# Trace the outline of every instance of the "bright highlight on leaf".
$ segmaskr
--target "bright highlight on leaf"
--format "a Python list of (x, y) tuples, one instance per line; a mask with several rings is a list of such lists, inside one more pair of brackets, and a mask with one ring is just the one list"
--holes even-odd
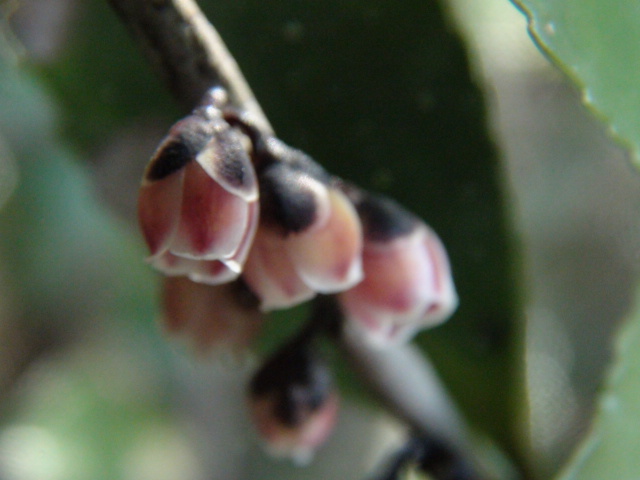
[(613, 134), (630, 148), (635, 160), (636, 166), (640, 168), (640, 94), (638, 86), (640, 75), (640, 16), (637, 2), (625, 0), (577, 0), (563, 1), (541, 0), (513, 0), (529, 17), (531, 34), (540, 47), (580, 88), (585, 102), (608, 126)]

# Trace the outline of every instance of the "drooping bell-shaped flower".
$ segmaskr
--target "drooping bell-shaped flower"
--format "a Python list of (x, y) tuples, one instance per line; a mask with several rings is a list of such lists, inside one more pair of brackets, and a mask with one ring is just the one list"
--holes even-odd
[(309, 462), (319, 447), (323, 445), (333, 430), (337, 420), (338, 406), (338, 399), (328, 367), (308, 345), (294, 343), (287, 345), (266, 361), (252, 379), (249, 390), (249, 405), (251, 417), (258, 433), (267, 451), (274, 456), (290, 458), (301, 465)]
[(355, 202), (364, 230), (363, 264), (364, 280), (351, 289), (340, 294), (339, 299), (347, 321), (347, 327), (358, 332), (375, 343), (385, 345), (408, 341), (421, 329), (437, 325), (449, 317), (458, 305), (447, 254), (439, 238), (428, 226), (390, 199), (376, 197), (360, 192)]
[[(258, 174), (260, 189), (261, 223), (243, 275), (249, 286), (262, 301), (261, 306), (265, 310), (292, 306), (313, 297), (317, 293), (335, 293), (351, 287), (362, 279), (362, 231), (355, 207), (344, 194), (329, 184), (329, 177), (300, 152), (295, 151), (287, 156), (279, 152), (279, 160), (262, 167)], [(290, 148), (281, 145), (273, 138), (271, 148)]]
[(150, 263), (168, 275), (188, 275), (194, 280), (215, 284), (237, 276), (245, 260), (258, 224), (258, 190), (255, 173), (240, 133), (229, 125), (222, 117), (220, 111), (210, 105), (198, 108), (190, 115), (175, 124), (152, 158), (145, 172), (139, 195), (138, 210), (140, 224), (151, 253)]
[(240, 353), (248, 349), (262, 326), (263, 314), (258, 310), (256, 301), (241, 283), (234, 282), (213, 286), (194, 282), (184, 277), (166, 277), (163, 284), (161, 322), (167, 332), (173, 335), (185, 337), (200, 351), (207, 351), (212, 348), (236, 353)]

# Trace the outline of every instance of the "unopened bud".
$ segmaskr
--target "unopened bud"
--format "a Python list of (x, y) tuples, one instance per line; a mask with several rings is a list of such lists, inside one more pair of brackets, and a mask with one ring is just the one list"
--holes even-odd
[(248, 284), (261, 299), (263, 309), (288, 307), (309, 299), (317, 293), (335, 293), (351, 287), (362, 279), (362, 231), (355, 208), (343, 193), (327, 185), (325, 177), (307, 167), (307, 162), (298, 167), (296, 163), (275, 162), (266, 166), (259, 172), (261, 215), (261, 226), (245, 270), (245, 277)]
[[(141, 227), (151, 253), (151, 264), (170, 275), (175, 274), (175, 266), (188, 270), (190, 263), (197, 270), (200, 266), (195, 263), (174, 261), (173, 257), (205, 262), (220, 261), (228, 265), (233, 272), (246, 257), (258, 222), (258, 190), (255, 174), (240, 133), (231, 127), (214, 107), (210, 105), (206, 108), (202, 107), (174, 125), (152, 158), (146, 170), (140, 191), (138, 210)], [(193, 280), (202, 275), (194, 271)]]
[(438, 236), (420, 220), (389, 199), (365, 195), (356, 203), (365, 233), (363, 256), (364, 280), (353, 288), (339, 295), (340, 301), (348, 322), (348, 327), (357, 329), (368, 338), (381, 345), (391, 344), (408, 341), (421, 329), (439, 324), (450, 316), (457, 306), (457, 297), (446, 252)]
[(309, 462), (319, 447), (325, 442), (335, 426), (338, 409), (338, 399), (328, 367), (305, 345), (294, 344), (286, 347), (269, 359), (257, 373), (251, 382), (249, 396), (251, 415), (258, 432), (265, 444), (266, 450), (274, 456), (291, 458), (298, 463), (304, 464)]
[(283, 238), (267, 228), (260, 227), (256, 236), (244, 269), (242, 277), (250, 289), (260, 300), (260, 307), (264, 312), (294, 306), (315, 297), (315, 293), (310, 287), (306, 285), (296, 272), (295, 267), (284, 245)]

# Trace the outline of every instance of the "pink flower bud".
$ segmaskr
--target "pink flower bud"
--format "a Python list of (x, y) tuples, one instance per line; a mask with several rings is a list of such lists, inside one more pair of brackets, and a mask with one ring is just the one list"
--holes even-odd
[(327, 202), (330, 208), (326, 219), (317, 222), (308, 229), (298, 234), (292, 234), (286, 239), (286, 243), (297, 272), (306, 284), (319, 293), (335, 293), (351, 287), (363, 279), (361, 255), (363, 246), (361, 225), (354, 207), (344, 194), (330, 187), (327, 192)]
[(322, 446), (334, 429), (337, 420), (339, 403), (337, 394), (333, 392), (326, 400), (323, 406), (313, 411), (309, 411), (304, 414), (305, 419), (294, 425), (289, 425), (278, 418), (275, 412), (278, 404), (276, 399), (268, 397), (254, 399), (250, 406), (250, 413), (257, 430), (264, 443), (265, 450), (274, 457), (290, 458), (297, 464), (306, 465), (312, 460), (318, 448)]
[(365, 233), (363, 256), (364, 280), (353, 288), (341, 294), (339, 298), (350, 328), (358, 331), (374, 342), (383, 345), (409, 341), (420, 329), (436, 325), (448, 318), (457, 306), (457, 298), (446, 251), (436, 234), (422, 222), (391, 200), (366, 196), (357, 205)]
[(299, 304), (314, 297), (315, 293), (310, 287), (306, 285), (296, 272), (294, 265), (286, 249), (283, 237), (267, 228), (260, 227), (257, 233), (243, 272), (243, 278), (251, 290), (260, 300), (260, 308), (264, 311), (285, 308)]
[(263, 309), (267, 310), (292, 306), (312, 298), (316, 292), (331, 293), (342, 291), (356, 284), (362, 277), (361, 253), (362, 249), (362, 233), (359, 219), (353, 206), (343, 193), (327, 185), (316, 173), (294, 164), (274, 162), (259, 172), (261, 215), (261, 225), (245, 268), (244, 277), (248, 285), (261, 300)]
[(254, 170), (242, 141), (241, 135), (223, 120), (218, 110), (211, 107), (198, 109), (192, 114), (174, 125), (147, 167), (140, 191), (138, 210), (141, 227), (152, 256), (150, 260), (153, 265), (170, 275), (188, 273), (194, 281), (202, 278), (212, 284), (220, 261), (237, 276), (245, 259), (258, 223), (258, 189)]
[(189, 338), (199, 350), (204, 351), (214, 347), (240, 352), (247, 349), (259, 331), (264, 317), (256, 308), (255, 299), (239, 284), (235, 283), (213, 286), (193, 282), (183, 277), (169, 277), (164, 280), (162, 324), (169, 333), (183, 335)]
[(317, 358), (307, 346), (294, 344), (285, 347), (268, 360), (253, 378), (250, 387), (250, 412), (257, 430), (268, 452), (277, 457), (288, 457), (299, 463), (305, 464), (309, 462), (318, 448), (325, 442), (335, 426), (338, 410), (338, 398), (327, 366)]

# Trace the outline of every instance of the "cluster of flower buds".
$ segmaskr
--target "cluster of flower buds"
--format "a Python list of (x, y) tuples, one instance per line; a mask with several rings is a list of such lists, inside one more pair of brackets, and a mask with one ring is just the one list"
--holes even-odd
[[(138, 204), (139, 222), (151, 254), (148, 262), (166, 275), (164, 294), (164, 322), (168, 331), (189, 335), (202, 348), (225, 345), (232, 349), (248, 347), (263, 323), (264, 312), (295, 306), (320, 294), (334, 295), (344, 334), (355, 335), (382, 347), (410, 340), (420, 330), (445, 320), (458, 304), (446, 251), (438, 237), (426, 224), (390, 199), (370, 194), (331, 175), (305, 154), (256, 127), (248, 116), (228, 106), (225, 90), (215, 88), (208, 92), (202, 104), (172, 127), (152, 158), (144, 174)], [(283, 350), (266, 363), (251, 385), (251, 409), (258, 429), (272, 451), (301, 460), (308, 456), (327, 438), (336, 417), (337, 401), (325, 366), (297, 343)]]
[(318, 447), (324, 443), (334, 429), (338, 412), (338, 397), (329, 368), (316, 353), (311, 342), (304, 338), (297, 338), (279, 350), (265, 362), (253, 377), (249, 387), (249, 407), (252, 418), (267, 451), (277, 457), (290, 458), (299, 464), (306, 464), (311, 460)]
[(369, 194), (330, 175), (308, 156), (255, 127), (250, 120), (228, 106), (224, 90), (215, 87), (191, 114), (174, 125), (153, 156), (145, 172), (139, 196), (139, 219), (144, 236), (151, 252), (150, 263), (168, 276), (185, 276), (194, 282), (220, 286), (241, 277), (259, 301), (260, 308), (265, 311), (290, 307), (310, 299), (318, 293), (338, 294), (349, 328), (381, 345), (408, 341), (417, 331), (445, 320), (457, 306), (457, 299), (446, 252), (436, 234), (420, 220), (391, 200)]

